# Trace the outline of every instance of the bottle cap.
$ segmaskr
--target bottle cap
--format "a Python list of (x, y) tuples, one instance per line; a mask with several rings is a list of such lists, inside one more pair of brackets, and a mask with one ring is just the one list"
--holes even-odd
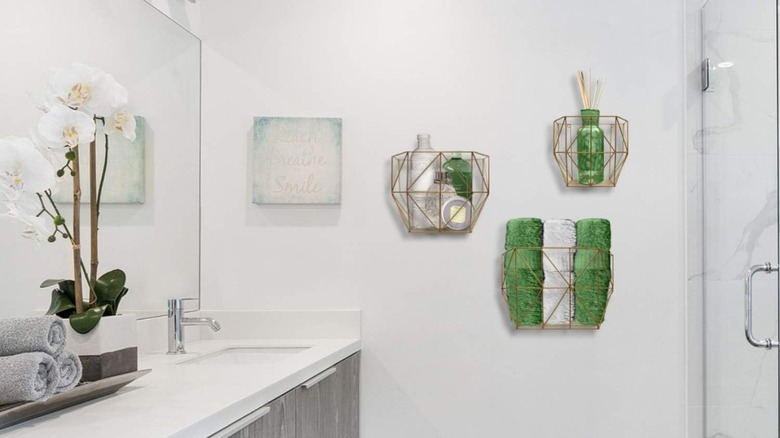
[(430, 140), (430, 134), (419, 134), (418, 133), (417, 138), (418, 141), (423, 140)]
[(435, 175), (434, 183), (442, 183), (446, 181), (447, 181), (448, 174), (445, 172), (441, 171), (437, 171)]

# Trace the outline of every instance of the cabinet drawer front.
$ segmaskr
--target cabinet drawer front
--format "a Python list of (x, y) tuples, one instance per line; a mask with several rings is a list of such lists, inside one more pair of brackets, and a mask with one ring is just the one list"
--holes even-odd
[(358, 410), (359, 396), (359, 352), (339, 363), (331, 369), (319, 374), (303, 384), (296, 391), (296, 412), (297, 416), (296, 425), (297, 438), (358, 438), (359, 414)]
[(271, 412), (271, 408), (269, 406), (265, 406), (249, 414), (213, 435), (209, 438), (226, 438), (234, 436), (238, 436), (238, 432), (255, 422), (259, 421), (264, 417)]
[(294, 391), (280, 397), (263, 407), (227, 427), (210, 438), (296, 438), (295, 428), (296, 407)]

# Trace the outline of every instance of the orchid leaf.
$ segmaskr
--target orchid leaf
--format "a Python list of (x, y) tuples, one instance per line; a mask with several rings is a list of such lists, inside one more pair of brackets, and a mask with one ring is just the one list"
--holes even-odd
[(89, 309), (80, 314), (73, 314), (68, 317), (72, 328), (78, 333), (85, 334), (91, 331), (98, 324), (108, 305), (104, 305)]
[(126, 281), (126, 276), (123, 271), (116, 269), (103, 274), (96, 282), (94, 287), (97, 305), (107, 305), (105, 316), (110, 316), (115, 315), (118, 310), (119, 303), (122, 297), (128, 292), (124, 286)]
[(50, 280), (45, 280), (40, 286), (40, 288), (45, 288), (57, 285), (68, 280), (63, 279), (48, 279)]
[(122, 270), (116, 269), (103, 274), (97, 281), (94, 286), (96, 297), (98, 301), (115, 302), (117, 298), (121, 293), (126, 281), (126, 275)]
[(113, 304), (113, 313), (111, 314), (117, 314), (121, 299), (128, 293), (128, 289), (127, 288), (123, 288), (119, 295)]
[(75, 312), (76, 307), (72, 300), (68, 296), (58, 289), (52, 291), (51, 303), (50, 307), (46, 313), (48, 315), (56, 315), (64, 318), (68, 317)]
[(59, 290), (65, 294), (74, 304), (76, 303), (75, 292), (75, 282), (72, 280), (64, 280), (59, 283)]

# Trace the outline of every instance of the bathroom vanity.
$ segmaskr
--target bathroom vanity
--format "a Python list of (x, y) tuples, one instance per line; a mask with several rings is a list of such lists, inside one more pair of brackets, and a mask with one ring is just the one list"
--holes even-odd
[(360, 357), (359, 351), (297, 387), (213, 435), (214, 438), (323, 438), (327, 437), (350, 438), (358, 438), (358, 393)]
[(292, 339), (204, 340), (187, 345), (188, 355), (168, 355), (163, 352), (142, 355), (139, 359), (139, 369), (152, 369), (150, 374), (134, 382), (113, 395), (38, 418), (2, 431), (4, 437), (72, 436), (82, 434), (85, 421), (89, 421), (91, 430), (96, 436), (129, 437), (151, 437), (330, 438), (358, 438), (360, 343), (359, 339)]

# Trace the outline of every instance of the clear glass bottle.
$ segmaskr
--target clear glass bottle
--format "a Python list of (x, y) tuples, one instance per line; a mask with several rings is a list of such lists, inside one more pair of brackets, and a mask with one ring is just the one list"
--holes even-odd
[(442, 206), (446, 204), (451, 199), (457, 197), (457, 193), (455, 188), (452, 184), (447, 173), (442, 171), (438, 171), (433, 184), (428, 188), (425, 202), (424, 211), (426, 215), (439, 229), (444, 228), (445, 224), (441, 217)]
[(456, 190), (458, 195), (471, 201), (472, 193), (472, 171), (470, 163), (462, 158), (461, 154), (457, 153), (444, 163), (443, 167), (447, 172), (452, 183)]
[(427, 218), (423, 210), (427, 197), (428, 188), (434, 183), (437, 167), (436, 159), (439, 155), (430, 145), (430, 134), (417, 134), (417, 148), (411, 153), (410, 164), (410, 171), (408, 185), (408, 190), (410, 198), (409, 205), (412, 227), (420, 229), (430, 228), (434, 228), (436, 222), (433, 222), (433, 218)]
[(582, 126), (577, 133), (577, 155), (578, 181), (581, 184), (592, 185), (598, 184), (604, 181), (604, 135), (603, 130), (599, 127), (600, 111), (597, 109), (581, 109), (582, 122)]

